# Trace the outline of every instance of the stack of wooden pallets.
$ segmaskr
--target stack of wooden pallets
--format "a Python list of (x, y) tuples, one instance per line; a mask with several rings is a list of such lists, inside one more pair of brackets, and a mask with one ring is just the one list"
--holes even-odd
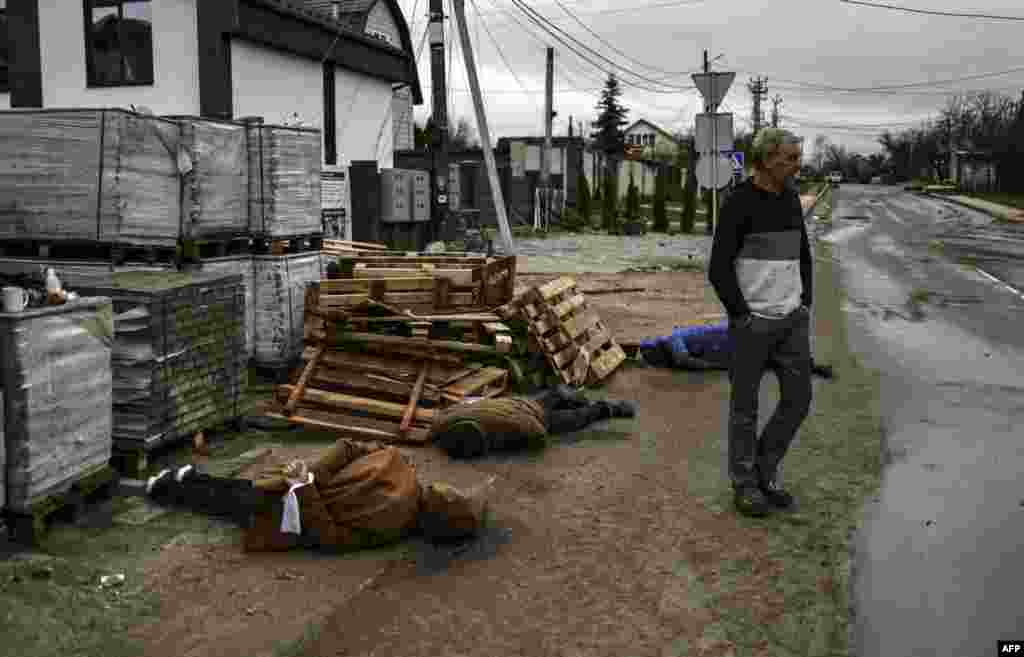
[(589, 308), (585, 297), (572, 278), (562, 277), (546, 284), (523, 291), (507, 304), (497, 309), (498, 314), (506, 320), (521, 319), (527, 323), (531, 337), (564, 383), (576, 386), (599, 382), (612, 373), (627, 357), (594, 309)]

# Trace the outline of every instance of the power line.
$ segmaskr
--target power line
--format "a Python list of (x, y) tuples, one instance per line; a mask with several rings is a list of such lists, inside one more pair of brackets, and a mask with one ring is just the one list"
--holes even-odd
[[(804, 88), (835, 92), (861, 93), (870, 92), (888, 92), (896, 90), (935, 86), (966, 81), (983, 79), (1024, 72), (1024, 65), (1003, 70), (940, 80), (936, 80), (867, 87), (842, 87), (794, 80), (782, 78), (776, 78), (780, 81)], [(740, 73), (753, 73), (739, 69)]]
[[(522, 82), (509, 63), (503, 51), (497, 41), (494, 37), (489, 27), (480, 12), (475, 0), (470, 0), (474, 11), (479, 22), (483, 24), (484, 29), (491, 41), (504, 65), (515, 80), (524, 94), (529, 94)], [(533, 98), (536, 100), (536, 96)]]
[(678, 76), (689, 75), (689, 72), (670, 71), (649, 65), (632, 57), (615, 46), (593, 30), (568, 9), (560, 0), (554, 0), (559, 7), (572, 19), (600, 42), (615, 52), (637, 65), (644, 68), (671, 76)]
[[(674, 0), (666, 2), (649, 2), (627, 7), (591, 11), (575, 12), (579, 15), (604, 15), (634, 12), (638, 10), (669, 8), (676, 7), (694, 6), (704, 4), (709, 0)], [(569, 19), (550, 18), (551, 22), (561, 22)], [(491, 15), (496, 15), (497, 12), (491, 12)]]
[(868, 2), (861, 0), (839, 0), (842, 2), (849, 4), (865, 6), (875, 8), (887, 9), (909, 13), (951, 17), (1013, 21), (1024, 21), (1024, 16), (1016, 16), (996, 15), (966, 12), (951, 12), (945, 11), (920, 9), (882, 3)]
[(560, 34), (590, 53), (623, 73), (652, 84), (660, 86), (662, 88), (652, 88), (633, 82), (633, 86), (655, 93), (670, 93), (690, 88), (667, 84), (662, 81), (651, 78), (635, 72), (608, 58), (582, 43), (557, 26), (548, 24), (546, 17), (532, 9), (521, 0), (511, 0), (514, 5), (543, 30), (579, 57), (599, 70), (605, 68), (588, 57), (582, 54), (566, 41)]

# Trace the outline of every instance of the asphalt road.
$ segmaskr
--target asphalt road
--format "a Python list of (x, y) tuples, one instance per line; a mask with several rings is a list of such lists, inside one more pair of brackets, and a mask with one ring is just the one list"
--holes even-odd
[(865, 507), (863, 528), (854, 541), (852, 647), (858, 657), (982, 657), (995, 654), (998, 639), (1024, 639), (1024, 608), (1021, 582), (1024, 566), (1024, 480), (1024, 364), (1024, 298), (962, 263), (961, 258), (982, 256), (982, 269), (1020, 288), (1024, 286), (1024, 268), (1014, 257), (1024, 231), (996, 226), (985, 215), (889, 187), (845, 185), (837, 191), (832, 228), (820, 238), (833, 243), (833, 256), (842, 273), (853, 345), (866, 364), (882, 372), (881, 404), (887, 461), (879, 497)]

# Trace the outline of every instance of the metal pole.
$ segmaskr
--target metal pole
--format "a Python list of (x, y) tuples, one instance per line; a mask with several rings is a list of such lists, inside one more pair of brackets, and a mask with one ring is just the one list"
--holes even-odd
[(546, 229), (549, 223), (551, 206), (550, 181), (553, 109), (553, 73), (554, 47), (548, 47), (546, 53), (546, 78), (544, 123), (545, 135), (542, 156), (540, 178), (542, 217), (542, 225)]
[(505, 252), (510, 255), (514, 254), (514, 246), (506, 213), (506, 209), (493, 151), (474, 58), (464, 11), (464, 0), (452, 0), (469, 83), (484, 157), (488, 172), (500, 232)]
[(433, 166), (432, 185), (434, 192), (432, 196), (433, 220), (433, 238), (442, 237), (448, 223), (448, 180), (449, 174), (448, 151), (448, 131), (445, 59), (444, 54), (443, 0), (429, 0), (429, 23), (428, 27), (431, 52), (432, 98), (433, 129), (431, 149)]

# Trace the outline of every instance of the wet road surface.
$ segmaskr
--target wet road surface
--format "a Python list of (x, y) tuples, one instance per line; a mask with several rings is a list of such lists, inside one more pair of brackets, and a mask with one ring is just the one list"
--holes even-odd
[(1024, 331), (1024, 298), (963, 263), (973, 263), (1018, 289), (1024, 287), (1024, 226), (998, 227), (985, 215), (889, 187), (848, 185), (836, 192), (832, 227), (819, 230), (819, 239), (832, 243), (832, 255), (842, 273), (853, 344), (865, 364), (882, 372), (882, 412), (886, 463), (879, 497), (865, 508), (863, 528), (854, 542), (852, 653), (860, 657), (980, 657), (995, 654), (997, 639), (1024, 639), (1024, 477)]

